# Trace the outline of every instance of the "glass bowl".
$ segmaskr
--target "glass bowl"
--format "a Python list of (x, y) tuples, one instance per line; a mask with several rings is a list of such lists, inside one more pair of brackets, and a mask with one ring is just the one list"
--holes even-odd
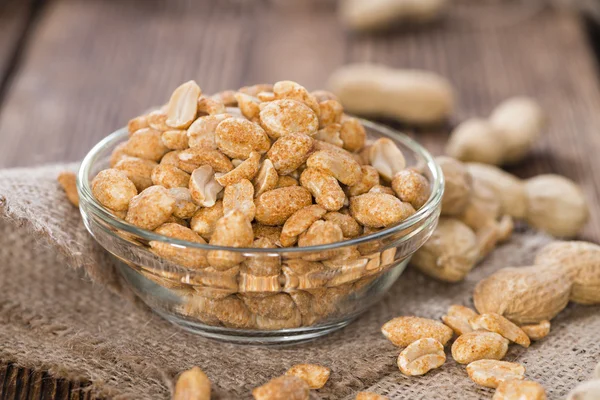
[[(431, 235), (438, 221), (444, 184), (442, 172), (429, 153), (414, 140), (389, 128), (362, 120), (369, 138), (389, 137), (396, 142), (406, 157), (407, 165), (418, 166), (430, 182), (432, 190), (427, 203), (412, 216), (397, 225), (366, 236), (327, 245), (296, 248), (232, 248), (207, 245), (175, 239), (136, 227), (115, 216), (94, 199), (89, 185), (99, 171), (109, 167), (109, 158), (115, 147), (129, 138), (127, 129), (120, 129), (97, 144), (84, 159), (78, 174), (77, 184), (80, 197), (80, 208), (86, 228), (101, 246), (114, 256), (119, 271), (137, 295), (154, 311), (174, 324), (207, 337), (243, 343), (280, 343), (301, 341), (315, 338), (344, 327), (360, 314), (379, 301), (404, 270), (412, 254), (424, 244)], [(225, 269), (189, 263), (191, 259), (201, 259), (211, 252), (217, 252), (230, 262)]]

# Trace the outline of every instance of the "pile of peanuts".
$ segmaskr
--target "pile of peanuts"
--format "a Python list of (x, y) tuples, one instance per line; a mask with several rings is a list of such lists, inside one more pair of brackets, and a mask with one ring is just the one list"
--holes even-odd
[[(335, 95), (325, 91), (309, 92), (299, 84), (289, 81), (255, 85), (206, 97), (194, 80), (177, 87), (166, 106), (128, 121), (129, 139), (116, 148), (110, 160), (110, 168), (99, 172), (90, 185), (97, 201), (116, 216), (133, 225), (168, 237), (217, 246), (266, 249), (325, 245), (370, 234), (402, 222), (425, 204), (430, 195), (430, 185), (426, 177), (413, 168), (407, 168), (403, 153), (391, 139), (385, 138), (369, 141), (360, 121), (345, 114)], [(200, 272), (187, 288), (176, 275), (165, 271), (142, 271), (146, 276), (163, 286), (183, 290), (187, 300), (179, 312), (209, 324), (250, 329), (279, 329), (310, 325), (332, 314), (341, 298), (370, 282), (394, 262), (395, 248), (378, 250), (372, 246), (349, 246), (283, 258), (272, 254), (245, 257), (242, 253), (218, 249), (206, 250), (176, 247), (162, 241), (153, 241), (148, 245), (155, 254), (176, 264)]]

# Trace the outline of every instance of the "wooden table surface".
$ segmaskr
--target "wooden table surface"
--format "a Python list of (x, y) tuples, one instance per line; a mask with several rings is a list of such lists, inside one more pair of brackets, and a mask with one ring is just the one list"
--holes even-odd
[[(185, 80), (195, 79), (207, 93), (254, 83), (292, 79), (312, 89), (324, 87), (330, 73), (341, 64), (356, 61), (380, 62), (397, 67), (430, 69), (450, 78), (458, 92), (458, 108), (446, 128), (409, 130), (435, 154), (441, 153), (450, 126), (468, 116), (485, 116), (501, 99), (521, 94), (537, 97), (550, 116), (550, 125), (528, 160), (510, 170), (524, 178), (541, 173), (558, 173), (580, 182), (592, 207), (592, 217), (581, 238), (598, 242), (600, 235), (600, 135), (600, 94), (594, 54), (583, 21), (575, 15), (550, 11), (504, 9), (487, 15), (490, 20), (474, 21), (473, 4), (455, 6), (444, 22), (425, 28), (374, 35), (354, 35), (343, 31), (335, 17), (335, 1), (303, 0), (222, 0), (216, 1), (153, 0), (1, 0), (0, 9), (0, 167), (25, 166), (44, 163), (79, 160), (93, 144), (148, 107), (165, 102), (173, 88)], [(6, 360), (0, 362), (0, 399), (77, 399), (89, 397), (84, 388), (90, 384), (53, 379), (47, 372), (19, 368)]]

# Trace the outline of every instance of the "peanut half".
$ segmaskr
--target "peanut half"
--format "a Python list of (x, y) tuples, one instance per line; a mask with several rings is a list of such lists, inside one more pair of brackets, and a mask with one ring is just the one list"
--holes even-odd
[(182, 373), (179, 377), (176, 383), (173, 396), (173, 400), (210, 400), (211, 394), (211, 385), (210, 381), (204, 372), (198, 367), (193, 367), (193, 368)]
[(398, 347), (406, 347), (410, 344), (420, 339), (427, 338), (432, 338), (444, 345), (452, 338), (453, 332), (449, 327), (435, 320), (410, 316), (398, 317), (391, 320), (384, 324), (381, 329), (385, 337)]
[(524, 380), (525, 368), (521, 364), (503, 361), (493, 360), (478, 360), (468, 364), (466, 368), (468, 374), (471, 379), (478, 384), (486, 387), (497, 388), (501, 382), (509, 380)]
[(331, 371), (329, 368), (323, 366), (312, 364), (299, 364), (293, 366), (287, 371), (285, 375), (290, 375), (298, 377), (304, 380), (308, 384), (310, 389), (321, 389), (325, 385), (329, 378)]
[(505, 355), (508, 349), (508, 345), (509, 341), (497, 333), (481, 331), (474, 331), (459, 336), (453, 344), (451, 349), (454, 360), (461, 364), (468, 364), (474, 361), (485, 359), (501, 360)]
[(424, 338), (415, 341), (408, 345), (400, 354), (397, 361), (399, 369), (404, 375), (411, 376), (422, 375), (433, 369), (437, 368), (444, 364), (446, 357), (444, 351), (444, 347), (438, 340), (431, 338)]

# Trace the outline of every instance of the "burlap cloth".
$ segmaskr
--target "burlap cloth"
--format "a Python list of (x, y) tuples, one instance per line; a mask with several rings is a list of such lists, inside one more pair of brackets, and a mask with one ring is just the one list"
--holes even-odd
[[(461, 284), (446, 284), (434, 281), (411, 269), (407, 270), (381, 302), (345, 329), (312, 342), (287, 347), (254, 347), (215, 342), (186, 332), (169, 324), (143, 307), (124, 289), (109, 260), (85, 230), (77, 210), (70, 205), (54, 180), (64, 166), (0, 171), (0, 244), (0, 360), (14, 362), (25, 367), (48, 369), (53, 376), (93, 382), (92, 389), (96, 395), (118, 398), (169, 398), (173, 377), (182, 370), (198, 365), (207, 373), (214, 385), (215, 399), (251, 399), (251, 389), (282, 373), (294, 363), (313, 362), (332, 367), (333, 373), (324, 389), (312, 393), (312, 398), (349, 399), (359, 390), (370, 390), (398, 399), (470, 399), (491, 398), (492, 390), (480, 387), (468, 379), (464, 366), (457, 365), (451, 358), (440, 368), (422, 377), (406, 377), (399, 372), (395, 362), (399, 351), (381, 335), (380, 326), (392, 317), (409, 314), (439, 319), (450, 303), (470, 304), (473, 284), (500, 267), (527, 264), (537, 249), (549, 241), (544, 235), (527, 232), (515, 234), (511, 241), (495, 252)], [(506, 359), (525, 364), (528, 378), (539, 382), (546, 388), (550, 399), (561, 398), (580, 381), (588, 379), (594, 366), (600, 359), (600, 308), (570, 305), (554, 320), (550, 336), (526, 349), (512, 344)]]

